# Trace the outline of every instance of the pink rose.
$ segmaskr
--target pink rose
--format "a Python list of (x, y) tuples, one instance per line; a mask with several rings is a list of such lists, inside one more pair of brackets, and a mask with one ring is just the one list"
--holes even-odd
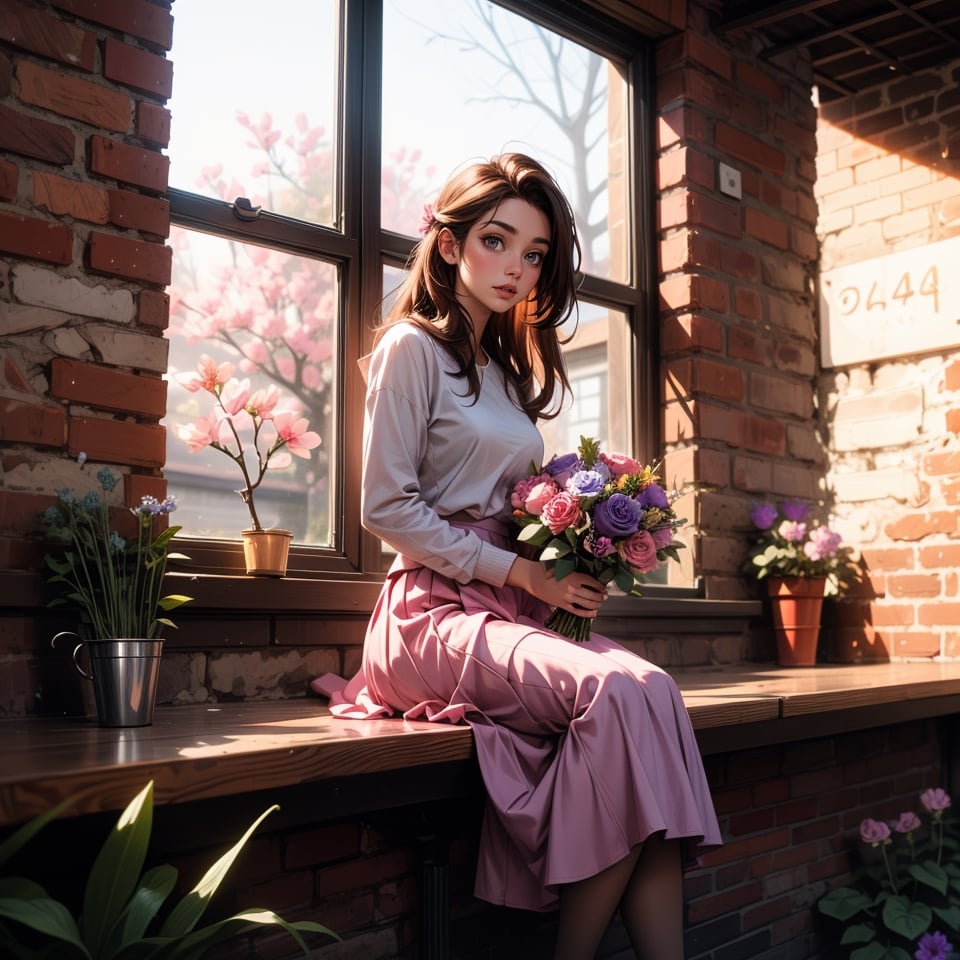
[(624, 454), (615, 452), (601, 453), (599, 457), (600, 461), (606, 464), (613, 476), (618, 476), (624, 474), (638, 473), (642, 471), (642, 465), (636, 460)]
[(920, 796), (921, 803), (928, 812), (935, 813), (941, 811), (950, 807), (952, 803), (950, 796), (941, 788), (930, 788), (923, 792)]
[(868, 818), (862, 821), (859, 828), (861, 840), (866, 843), (876, 846), (889, 840), (890, 836), (890, 829), (885, 823)]
[(511, 506), (515, 509), (525, 509), (525, 503), (528, 496), (533, 487), (542, 480), (540, 476), (532, 476), (520, 480), (515, 486), (511, 494)]
[(524, 507), (528, 513), (539, 516), (542, 512), (544, 507), (560, 490), (559, 486), (551, 479), (545, 479), (535, 484), (529, 492)]
[(564, 491), (555, 494), (543, 507), (541, 514), (541, 519), (549, 528), (554, 535), (559, 533), (571, 526), (579, 519), (580, 515), (579, 499)]
[(921, 822), (918, 816), (911, 811), (900, 814), (898, 820), (894, 823), (893, 828), (896, 832), (903, 834), (908, 834), (913, 832), (921, 826)]
[(656, 552), (657, 548), (652, 535), (647, 530), (640, 530), (622, 542), (618, 548), (621, 558), (626, 565), (642, 573), (649, 573), (656, 569), (659, 564)]
[(651, 532), (655, 544), (658, 549), (662, 549), (670, 545), (673, 540), (673, 531), (668, 527), (657, 529)]

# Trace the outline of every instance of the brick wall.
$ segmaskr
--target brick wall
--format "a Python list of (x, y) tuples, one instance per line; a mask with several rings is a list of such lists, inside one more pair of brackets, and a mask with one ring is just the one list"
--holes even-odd
[[(838, 525), (847, 540), (861, 548), (869, 568), (872, 603), (865, 639), (867, 654), (907, 657), (957, 657), (960, 653), (960, 604), (956, 569), (958, 562), (960, 447), (960, 353), (955, 345), (916, 354), (909, 324), (896, 356), (823, 370), (818, 391), (829, 460), (825, 486), (835, 496)], [(818, 132), (818, 234), (822, 243), (821, 268), (824, 272), (894, 254), (908, 254), (960, 235), (960, 92), (960, 61), (939, 70), (918, 73), (822, 110)], [(936, 278), (944, 303), (956, 286), (955, 262)], [(954, 314), (923, 322), (955, 327)], [(876, 293), (875, 322), (883, 324), (885, 309)], [(911, 285), (918, 299), (920, 272)], [(895, 260), (891, 262), (895, 279), (901, 275)]]

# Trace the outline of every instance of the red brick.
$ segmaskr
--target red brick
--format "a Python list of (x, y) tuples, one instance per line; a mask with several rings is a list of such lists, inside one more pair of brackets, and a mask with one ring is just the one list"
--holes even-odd
[(62, 446), (66, 438), (66, 414), (63, 408), (55, 404), (24, 401), (8, 397), (0, 397), (0, 440), (10, 443), (20, 442), (53, 447)]
[(72, 262), (73, 233), (67, 226), (35, 218), (29, 218), (18, 214), (0, 212), (0, 250), (8, 253), (64, 265)]
[(18, 67), (17, 74), (20, 84), (20, 100), (63, 116), (82, 121), (96, 127), (122, 133), (130, 129), (133, 108), (131, 99), (126, 95), (109, 89), (100, 84), (69, 74), (48, 69), (27, 61), (21, 61)]
[(707, 143), (710, 139), (707, 121), (702, 113), (687, 106), (682, 106), (662, 113), (657, 119), (657, 148), (662, 150), (676, 143)]
[(145, 141), (161, 146), (169, 145), (171, 126), (171, 115), (168, 109), (147, 101), (138, 101), (136, 108), (136, 131), (138, 136)]
[(103, 224), (108, 221), (109, 200), (105, 191), (87, 182), (63, 177), (37, 170), (32, 173), (33, 197), (33, 205), (39, 209), (44, 209), (57, 216), (66, 215), (90, 222)]
[(59, 125), (26, 115), (0, 104), (0, 149), (60, 166), (73, 163), (75, 151), (75, 136), (73, 132)]
[(81, 18), (103, 25), (148, 41), (166, 50), (170, 49), (172, 41), (173, 18), (168, 10), (147, 0), (51, 0), (52, 4)]
[[(934, 546), (921, 547), (918, 552), (917, 557), (921, 566), (926, 569), (938, 570), (956, 568), (960, 568), (960, 545), (942, 544)], [(905, 554), (903, 561), (898, 566), (902, 569), (911, 566), (913, 554)]]
[(324, 868), (317, 871), (316, 878), (318, 895), (325, 898), (342, 892), (359, 891), (365, 888), (376, 887), (386, 881), (397, 879), (412, 872), (415, 867), (415, 858), (411, 850), (398, 850), (391, 853), (384, 853)]
[(736, 911), (750, 904), (756, 903), (762, 899), (762, 887), (759, 881), (753, 881), (742, 886), (707, 897), (689, 904), (687, 910), (689, 925), (695, 925), (716, 917)]
[(723, 272), (731, 274), (740, 279), (756, 281), (760, 279), (760, 275), (757, 257), (752, 253), (739, 247), (728, 244), (721, 244), (719, 265)]
[(723, 153), (780, 176), (784, 174), (786, 166), (784, 153), (762, 140), (749, 135), (722, 122), (718, 122), (715, 129), (716, 147)]
[(163, 57), (137, 48), (109, 37), (105, 44), (103, 73), (106, 78), (166, 100), (172, 95), (172, 63)]
[(784, 86), (768, 74), (763, 72), (753, 64), (743, 61), (737, 61), (734, 65), (734, 77), (737, 84), (740, 88), (746, 87), (760, 95), (760, 99), (769, 104), (781, 105), (785, 103), (786, 96)]
[(91, 232), (88, 244), (89, 266), (91, 270), (115, 276), (141, 280), (165, 286), (170, 284), (172, 264), (172, 249), (163, 245), (95, 232)]
[(12, 90), (13, 74), (13, 66), (11, 60), (0, 49), (0, 97), (5, 97), (11, 94)]
[(17, 0), (3, 0), (3, 16), (0, 20), (0, 39), (22, 49), (90, 72), (94, 69), (96, 42), (94, 34), (24, 5)]
[(126, 412), (161, 419), (166, 413), (167, 382), (159, 378), (132, 374), (97, 365), (59, 358), (52, 361), (51, 368), (50, 391), (51, 397), (111, 411)]
[(919, 540), (936, 533), (953, 534), (957, 528), (957, 514), (950, 511), (935, 511), (930, 513), (906, 515), (887, 525), (885, 529), (886, 535), (891, 539), (913, 541)]
[(169, 169), (169, 158), (153, 150), (126, 145), (98, 136), (92, 136), (91, 141), (90, 169), (93, 173), (145, 188), (157, 193), (163, 193), (167, 186)]
[(18, 182), (18, 168), (12, 163), (6, 160), (0, 159), (0, 200), (5, 201), (11, 201), (16, 198)]
[(44, 510), (56, 504), (57, 500), (53, 495), (0, 489), (0, 531), (6, 534), (24, 534), (37, 531), (38, 518)]
[(126, 190), (112, 189), (108, 191), (109, 201), (109, 221), (116, 226), (162, 237), (169, 236), (170, 218), (170, 203), (165, 199), (153, 198)]
[(748, 206), (744, 213), (744, 228), (747, 234), (767, 244), (785, 251), (788, 247), (788, 224), (767, 214)]
[(68, 426), (68, 451), (73, 458), (84, 451), (91, 460), (159, 468), (165, 463), (165, 430), (158, 425), (133, 423), (122, 421), (89, 417), (71, 417)]
[(942, 588), (941, 580), (939, 574), (915, 574), (911, 575), (897, 574), (888, 576), (886, 580), (888, 595), (895, 598), (940, 596)]
[(753, 288), (736, 287), (734, 295), (734, 309), (737, 314), (758, 324), (763, 318), (763, 301), (759, 292)]
[(139, 474), (125, 474), (124, 479), (124, 502), (127, 507), (136, 507), (144, 496), (150, 496), (159, 501), (165, 500), (167, 493), (167, 480), (160, 477), (146, 476)]
[(744, 379), (742, 371), (728, 364), (698, 357), (692, 360), (694, 390), (698, 393), (705, 393), (713, 397), (735, 403), (740, 402), (744, 396)]
[(165, 292), (152, 290), (142, 290), (138, 298), (138, 322), (142, 325), (150, 327), (159, 331), (165, 330), (169, 322), (169, 313), (170, 297)]

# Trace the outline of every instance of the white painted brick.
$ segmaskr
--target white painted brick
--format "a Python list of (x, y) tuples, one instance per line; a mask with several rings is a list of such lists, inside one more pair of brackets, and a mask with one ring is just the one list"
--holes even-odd
[(163, 338), (143, 334), (121, 328), (103, 324), (86, 324), (82, 330), (89, 344), (94, 347), (104, 362), (112, 365), (138, 368), (160, 373), (166, 372), (169, 347), (168, 341)]
[(59, 327), (46, 334), (44, 338), (44, 343), (55, 355), (73, 359), (80, 359), (89, 357), (90, 351), (90, 346), (77, 329), (70, 327)]
[(833, 486), (838, 499), (845, 502), (860, 502), (893, 498), (899, 502), (917, 505), (922, 502), (923, 494), (920, 480), (916, 474), (897, 469), (886, 469), (847, 474), (833, 474)]
[(259, 651), (232, 652), (211, 656), (208, 663), (208, 683), (211, 691), (251, 699), (279, 699), (289, 696), (289, 689), (302, 681), (304, 691), (310, 679), (327, 672), (339, 670), (339, 655), (337, 650), (329, 648), (311, 650)]
[(51, 270), (27, 264), (20, 264), (12, 270), (12, 286), (14, 295), (19, 302), (61, 310), (71, 314), (125, 323), (133, 322), (136, 312), (134, 298), (130, 290), (119, 288), (110, 288), (103, 284), (92, 287), (75, 278), (65, 277)]
[(838, 452), (889, 447), (915, 442), (919, 437), (923, 421), (924, 407), (923, 389), (918, 385), (914, 384), (895, 390), (876, 390), (860, 397), (846, 397), (839, 400), (834, 414), (833, 445)]
[(36, 306), (0, 302), (0, 334), (10, 335), (50, 329), (62, 326), (69, 321), (70, 317), (63, 313)]

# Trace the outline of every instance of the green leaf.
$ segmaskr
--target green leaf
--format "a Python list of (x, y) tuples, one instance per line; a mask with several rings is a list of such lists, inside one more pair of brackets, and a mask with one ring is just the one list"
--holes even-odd
[(0, 898), (0, 916), (13, 920), (49, 937), (69, 943), (77, 949), (83, 957), (90, 958), (91, 954), (83, 942), (75, 921), (67, 908), (61, 902), (46, 898), (35, 898), (24, 900)]
[(818, 908), (824, 915), (829, 916), (841, 921), (846, 921), (861, 911), (869, 908), (872, 904), (872, 900), (860, 891), (849, 887), (840, 887), (824, 895), (818, 902)]
[(110, 958), (121, 949), (143, 938), (148, 926), (174, 888), (179, 872), (169, 864), (164, 864), (147, 871), (142, 878), (139, 886), (129, 901), (110, 934), (103, 954)]
[(41, 885), (29, 879), (21, 877), (2, 877), (0, 881), (0, 898), (19, 899), (25, 900), (50, 897)]
[(177, 960), (198, 960), (215, 944), (231, 937), (242, 931), (256, 925), (276, 926), (285, 930), (294, 938), (308, 960), (311, 954), (300, 933), (314, 933), (321, 934), (340, 940), (338, 936), (323, 925), (309, 921), (287, 922), (272, 911), (255, 908), (251, 908), (203, 928), (183, 938), (177, 945), (174, 955)]
[(850, 960), (887, 960), (888, 956), (887, 949), (878, 943), (874, 942), (864, 947), (858, 948), (852, 951), (850, 955)]
[(554, 574), (557, 580), (560, 580), (576, 571), (578, 564), (575, 556), (565, 556), (560, 558), (554, 563), (553, 568)]
[(932, 912), (926, 904), (918, 902), (914, 902), (903, 896), (892, 896), (885, 902), (882, 913), (883, 922), (888, 929), (909, 940), (915, 940), (929, 929), (932, 918)]
[(938, 864), (931, 860), (927, 860), (920, 864), (910, 864), (909, 869), (910, 875), (920, 883), (936, 890), (946, 896), (948, 884), (948, 877), (946, 873)]
[(237, 843), (226, 852), (207, 872), (190, 893), (180, 901), (165, 921), (160, 931), (160, 936), (181, 936), (192, 931), (204, 912), (211, 898), (226, 875), (248, 839), (264, 819), (280, 807), (274, 804), (263, 812), (251, 825)]
[(636, 586), (637, 581), (633, 574), (618, 568), (615, 577), (615, 581), (618, 588), (623, 592), (628, 594), (632, 592)]
[(540, 554), (539, 559), (544, 562), (554, 561), (563, 556), (569, 555), (572, 551), (570, 545), (559, 539), (553, 539), (547, 545)]
[(854, 924), (844, 930), (841, 940), (841, 944), (864, 943), (872, 941), (875, 937), (876, 933), (875, 929), (871, 926), (866, 924)]
[(947, 907), (932, 906), (933, 912), (956, 934), (960, 929), (960, 909), (955, 904)]
[(158, 604), (163, 610), (171, 610), (185, 603), (192, 601), (193, 598), (187, 596), (172, 594), (159, 599)]
[(547, 542), (552, 536), (550, 529), (542, 523), (538, 522), (523, 526), (517, 536), (518, 541), (534, 545), (539, 545)]
[(153, 783), (152, 779), (130, 803), (120, 816), (116, 825), (101, 849), (91, 869), (85, 889), (81, 925), (84, 939), (94, 955), (99, 955), (108, 934), (122, 912), (140, 877), (152, 828), (152, 803)]
[(56, 817), (74, 802), (72, 798), (68, 798), (57, 805), (26, 823), (4, 841), (0, 846), (0, 866), (5, 863), (50, 821)]

